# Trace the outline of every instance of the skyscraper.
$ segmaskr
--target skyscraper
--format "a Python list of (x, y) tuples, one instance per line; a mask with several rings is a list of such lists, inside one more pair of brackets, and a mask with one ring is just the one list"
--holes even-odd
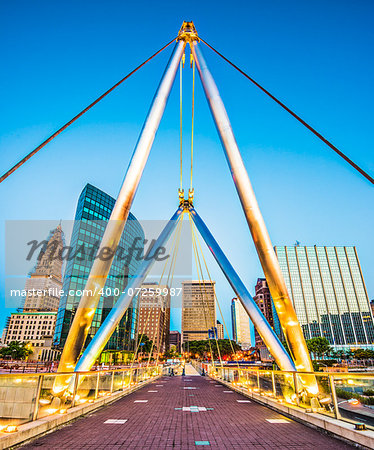
[[(81, 292), (84, 288), (108, 220), (115, 203), (115, 199), (94, 186), (87, 184), (79, 197), (70, 245), (71, 255), (68, 259), (63, 282), (63, 288), (64, 294), (61, 299), (58, 311), (54, 341), (61, 348), (64, 344), (77, 307), (81, 296)], [(114, 257), (110, 271), (101, 297), (85, 345), (87, 346), (99, 328), (101, 324), (128, 283), (128, 279), (135, 275), (141, 260), (137, 257), (137, 253), (129, 252), (134, 243), (139, 247), (144, 243), (144, 233), (141, 226), (134, 216), (130, 213), (118, 247), (125, 257)], [(112, 353), (120, 351), (124, 353), (117, 358), (118, 362), (126, 352), (133, 350), (135, 342), (137, 311), (135, 303), (127, 311), (105, 348)]]
[(16, 313), (12, 313), (7, 320), (3, 335), (4, 343), (8, 344), (13, 341), (29, 343), (33, 351), (28, 360), (43, 361), (53, 360), (57, 357), (58, 351), (52, 347), (52, 340), (55, 328), (56, 318), (62, 286), (62, 250), (64, 246), (64, 234), (60, 225), (56, 229), (52, 230), (40, 248), (35, 269), (30, 273), (30, 277), (26, 280), (25, 289), (26, 294), (23, 304), (23, 308)]
[[(358, 257), (356, 247), (319, 247), (287, 246), (285, 247), (274, 247), (276, 252), (287, 287), (306, 339), (321, 336), (326, 337), (333, 346), (344, 349), (354, 347), (374, 348), (374, 322)], [(277, 329), (277, 321), (275, 323)]]
[(219, 321), (217, 319), (216, 329), (217, 327), (217, 339), (224, 339), (224, 328), (223, 324)]
[[(253, 298), (256, 303), (260, 309), (262, 313), (272, 328), (274, 328), (273, 312), (272, 305), (272, 301), (270, 291), (267, 284), (266, 279), (262, 278), (258, 278), (255, 288), (255, 295)], [(255, 328), (255, 344), (257, 348), (266, 347), (262, 339)]]
[(60, 292), (62, 288), (62, 267), (63, 261), (61, 255), (61, 251), (64, 244), (64, 234), (60, 225), (56, 229), (52, 231), (39, 253), (36, 267), (27, 280), (25, 285), (26, 295), (23, 308), (24, 311), (57, 311), (59, 306), (60, 296)]
[(181, 351), (181, 334), (179, 331), (175, 330), (171, 330), (169, 336), (169, 349), (171, 349), (173, 345), (174, 346), (175, 346), (177, 352), (180, 353)]
[(145, 283), (141, 286), (141, 290), (139, 295), (138, 308), (139, 313), (138, 320), (138, 333), (146, 335), (154, 343), (153, 352), (155, 354), (165, 352), (169, 347), (170, 313), (170, 293), (169, 288), (165, 285), (159, 285), (156, 283)]
[(215, 282), (208, 281), (204, 280), (200, 281), (186, 281), (182, 282), (182, 344), (188, 341), (208, 339), (209, 335), (208, 330), (216, 326), (215, 290)]
[(233, 339), (244, 349), (249, 349), (251, 346), (251, 336), (249, 316), (238, 298), (233, 298), (231, 305), (232, 324), (233, 332)]

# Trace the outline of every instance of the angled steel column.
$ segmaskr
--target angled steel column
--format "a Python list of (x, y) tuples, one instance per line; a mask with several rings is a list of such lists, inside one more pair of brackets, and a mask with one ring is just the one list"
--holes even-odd
[[(286, 288), (285, 282), (261, 213), (237, 144), (231, 126), (228, 116), (216, 85), (199, 48), (199, 44), (195, 41), (191, 43), (191, 48), (203, 86), (222, 144), (241, 203), (261, 262), (285, 337), (295, 360), (296, 366), (299, 371), (313, 371), (313, 368), (302, 331)], [(316, 391), (315, 387), (310, 386), (309, 391)]]
[[(175, 47), (162, 78), (154, 98), (130, 162), (119, 194), (108, 223), (97, 255), (103, 252), (108, 256), (108, 251), (115, 253), (121, 236), (144, 168), (169, 96), (181, 58), (184, 52), (186, 41), (179, 41)], [(82, 296), (67, 338), (58, 368), (58, 372), (68, 372), (73, 370), (82, 349), (92, 322), (100, 297), (99, 293), (105, 284), (113, 259), (97, 258), (93, 265), (84, 290), (87, 294), (92, 291), (92, 295), (85, 294)]]
[(295, 371), (296, 369), (292, 360), (275, 333), (263, 315), (238, 275), (203, 221), (194, 208), (190, 207), (191, 216), (198, 230), (234, 291), (238, 297), (268, 349), (275, 359), (281, 370), (286, 371)]
[(158, 238), (149, 251), (136, 274), (127, 287), (125, 293), (121, 295), (92, 340), (77, 363), (74, 371), (89, 371), (104, 348), (121, 319), (127, 310), (133, 299), (137, 294), (136, 289), (141, 287), (147, 275), (155, 262), (158, 250), (166, 244), (183, 213), (183, 208), (178, 208), (165, 227)]

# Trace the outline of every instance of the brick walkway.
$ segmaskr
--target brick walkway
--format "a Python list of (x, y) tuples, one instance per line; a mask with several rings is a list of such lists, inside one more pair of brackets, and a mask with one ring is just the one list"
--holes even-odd
[(26, 449), (42, 448), (47, 449), (117, 449), (121, 448), (164, 449), (174, 448), (183, 449), (201, 448), (230, 449), (236, 448), (243, 449), (253, 448), (258, 449), (348, 449), (352, 447), (291, 420), (236, 393), (231, 391), (206, 377), (194, 376), (184, 377), (165, 377), (116, 402), (34, 441), (21, 448)]

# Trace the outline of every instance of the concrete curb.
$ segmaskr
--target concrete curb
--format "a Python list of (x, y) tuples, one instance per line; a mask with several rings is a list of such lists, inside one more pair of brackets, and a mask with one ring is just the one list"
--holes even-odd
[(374, 449), (374, 431), (370, 430), (359, 431), (354, 429), (352, 424), (316, 413), (306, 413), (304, 409), (281, 404), (270, 398), (262, 396), (256, 393), (246, 391), (245, 389), (233, 385), (220, 379), (208, 377), (245, 396), (278, 412), (305, 425), (321, 430), (338, 439), (343, 440), (351, 444), (365, 448)]
[(97, 399), (94, 403), (90, 403), (78, 406), (68, 409), (65, 414), (57, 414), (23, 424), (18, 426), (18, 431), (15, 433), (7, 434), (1, 433), (0, 438), (0, 450), (7, 449), (19, 445), (46, 433), (50, 432), (56, 428), (98, 409), (104, 406), (114, 402), (125, 396), (130, 394), (161, 377), (159, 376), (143, 382), (140, 384), (125, 390), (116, 392), (109, 396), (103, 398)]

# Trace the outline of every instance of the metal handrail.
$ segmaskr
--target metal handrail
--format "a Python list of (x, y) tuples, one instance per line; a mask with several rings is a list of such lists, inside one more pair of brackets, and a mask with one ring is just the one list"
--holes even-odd
[[(303, 375), (314, 375), (316, 379), (324, 377), (328, 379), (329, 392), (324, 394), (330, 395), (330, 402), (332, 406), (330, 411), (336, 419), (351, 422), (353, 421), (340, 415), (338, 397), (336, 390), (335, 381), (346, 382), (352, 380), (374, 380), (374, 372), (308, 372), (268, 370), (253, 368), (246, 366), (214, 366), (209, 363), (199, 363), (204, 366), (208, 374), (229, 383), (233, 381), (233, 384), (241, 387), (253, 393), (258, 393), (267, 395), (271, 392), (270, 388), (271, 386), (274, 401), (278, 401), (281, 397), (277, 396), (275, 375), (289, 376), (293, 384), (294, 394), (292, 404), (294, 406), (301, 407), (301, 398), (299, 395), (302, 390), (301, 380)], [(261, 375), (265, 375), (269, 377), (269, 384), (271, 381), (271, 385), (268, 390), (264, 390), (260, 382)], [(255, 379), (253, 388), (248, 386), (249, 375), (252, 375)], [(230, 372), (238, 374), (239, 378), (236, 380), (232, 380), (228, 375)], [(289, 402), (289, 396), (283, 394), (283, 401)], [(241, 382), (240, 377), (246, 378), (247, 382)], [(352, 394), (365, 395), (353, 391)], [(372, 429), (372, 425), (367, 425)]]
[[(331, 374), (335, 376), (342, 376), (351, 377), (357, 376), (363, 378), (363, 377), (374, 378), (374, 372), (321, 372), (287, 371), (275, 370), (271, 369), (271, 370), (253, 368), (247, 367), (248, 366), (243, 367), (239, 365), (239, 368), (237, 365), (233, 366), (224, 365), (223, 367), (224, 369), (233, 370), (247, 371), (263, 373), (270, 375), (271, 373), (278, 374), (289, 374), (306, 375), (310, 375), (321, 376)], [(203, 363), (209, 366), (213, 366), (209, 363)], [(214, 366), (218, 369), (221, 369), (221, 366)]]
[[(70, 372), (58, 372), (38, 373), (0, 374), (0, 378), (5, 378), (17, 380), (17, 384), (24, 379), (35, 378), (36, 384), (35, 396), (31, 403), (32, 407), (32, 411), (30, 415), (30, 420), (21, 423), (26, 423), (34, 421), (38, 419), (39, 415), (43, 384), (44, 380), (49, 377), (53, 377), (68, 376), (72, 377), (71, 381), (72, 391), (68, 396), (72, 399), (68, 409), (72, 408), (76, 406), (80, 383), (84, 377), (96, 375), (96, 380), (94, 388), (94, 395), (92, 399), (93, 402), (97, 401), (99, 396), (100, 377), (103, 373), (109, 375), (110, 381), (110, 388), (108, 391), (109, 396), (114, 393), (114, 380), (115, 374), (122, 374), (122, 379), (121, 388), (115, 392), (124, 392), (135, 385), (139, 385), (144, 381), (143, 376), (148, 375), (151, 380), (163, 374), (163, 365), (158, 364), (141, 367), (135, 367), (112, 369), (107, 369), (92, 371)], [(124, 384), (124, 379), (125, 373), (129, 373), (129, 383)], [(47, 415), (51, 415), (61, 413), (57, 408), (56, 411)], [(64, 412), (68, 408), (63, 408)], [(157, 373), (154, 372), (156, 368)]]
[(129, 371), (129, 370), (133, 371), (137, 369), (150, 369), (155, 367), (159, 367), (162, 365), (149, 365), (148, 367), (146, 366), (143, 367), (141, 366), (124, 368), (95, 370), (96, 371), (88, 371), (66, 372), (40, 372), (36, 373), (28, 372), (22, 373), (24, 372), (16, 373), (0, 373), (0, 378), (7, 377), (23, 377), (38, 376), (42, 375), (47, 376), (60, 376), (66, 375), (71, 376), (75, 374), (86, 375), (103, 372), (108, 373), (113, 371), (116, 372)]

